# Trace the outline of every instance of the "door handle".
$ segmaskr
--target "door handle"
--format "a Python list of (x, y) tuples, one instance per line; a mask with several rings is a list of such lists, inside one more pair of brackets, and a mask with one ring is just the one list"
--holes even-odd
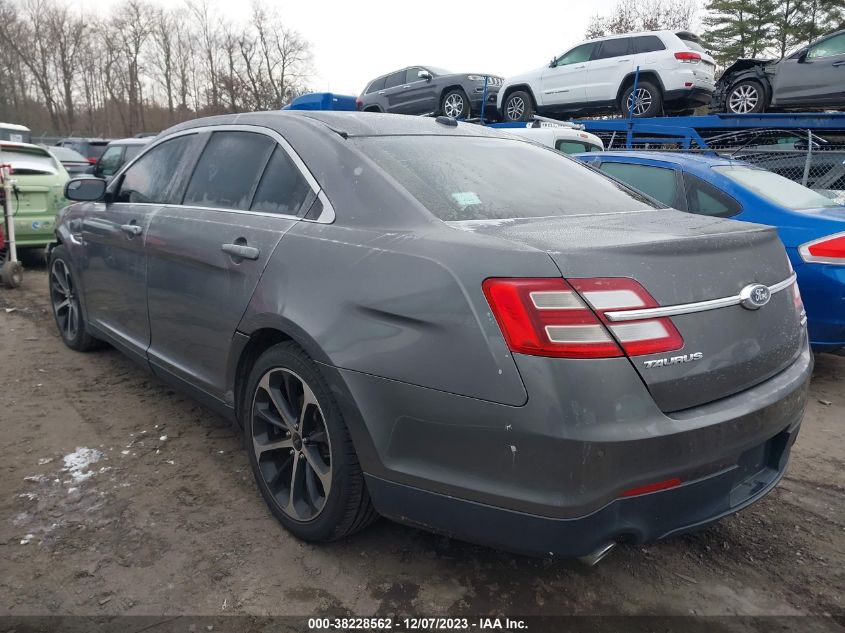
[(845, 60), (841, 61), (837, 61), (832, 63), (832, 66), (837, 67), (845, 65)]
[(141, 235), (143, 231), (142, 227), (136, 224), (123, 224), (120, 228), (125, 232), (131, 236), (137, 236)]
[(411, 87), (409, 84), (407, 84), (402, 86), (403, 89), (407, 89)]
[(242, 244), (226, 243), (221, 246), (222, 251), (234, 257), (252, 260), (257, 260), (260, 254), (259, 248), (247, 246)]
[(581, 64), (583, 65), (574, 66), (573, 69), (581, 69), (585, 67), (585, 65)]
[(619, 59), (617, 63), (629, 62), (632, 60), (628, 59)]
[(381, 90), (376, 93), (379, 95), (383, 95), (387, 92), (385, 90)]

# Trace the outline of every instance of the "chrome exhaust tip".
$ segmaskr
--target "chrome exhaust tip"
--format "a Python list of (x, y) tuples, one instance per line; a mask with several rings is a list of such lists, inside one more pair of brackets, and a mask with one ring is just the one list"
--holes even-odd
[(614, 550), (617, 545), (617, 542), (610, 542), (601, 546), (591, 553), (577, 558), (584, 565), (591, 567), (596, 565)]

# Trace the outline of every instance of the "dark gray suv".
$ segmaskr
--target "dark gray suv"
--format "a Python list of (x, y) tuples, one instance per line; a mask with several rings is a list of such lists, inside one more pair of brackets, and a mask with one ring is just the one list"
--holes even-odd
[(456, 118), (465, 118), (481, 115), (485, 81), (487, 77), (487, 100), (485, 108), (485, 118), (496, 117), (496, 97), (503, 82), (501, 77), (479, 73), (457, 74), (431, 66), (412, 66), (380, 77), (370, 82), (358, 99), (359, 110), (370, 112), (382, 112), (413, 115), (440, 114)]
[(257, 485), (273, 514), (293, 534), (313, 542), (340, 538), (366, 526), (378, 515), (461, 538), (533, 554), (600, 556), (620, 540), (642, 542), (698, 528), (745, 507), (770, 491), (783, 475), (804, 411), (812, 363), (795, 276), (774, 228), (676, 212), (565, 156), (497, 130), (456, 121), (382, 114), (290, 111), (218, 116), (186, 122), (163, 133), (110, 181), (77, 178), (66, 185), (67, 198), (80, 201), (61, 212), (49, 266), (51, 304), (62, 338), (72, 350), (89, 350), (104, 340), (241, 426)]

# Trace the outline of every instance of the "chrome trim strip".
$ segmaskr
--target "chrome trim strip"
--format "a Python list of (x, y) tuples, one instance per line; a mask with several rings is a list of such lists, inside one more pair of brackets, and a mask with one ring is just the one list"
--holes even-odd
[[(733, 296), (691, 303), (634, 310), (611, 311), (604, 313), (608, 320), (614, 322), (621, 322), (652, 318), (668, 317), (717, 309), (740, 304), (741, 300), (740, 295), (738, 294)], [(788, 288), (796, 281), (797, 275), (793, 272), (790, 277), (769, 287), (770, 294), (774, 294)]]

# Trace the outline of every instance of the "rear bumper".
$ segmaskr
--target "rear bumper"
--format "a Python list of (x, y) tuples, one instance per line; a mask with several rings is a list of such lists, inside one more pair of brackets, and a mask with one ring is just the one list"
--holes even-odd
[(666, 91), (664, 95), (664, 103), (674, 105), (687, 105), (690, 107), (695, 107), (710, 104), (713, 92), (712, 88), (697, 86), (693, 87)]
[[(741, 393), (671, 415), (661, 412), (627, 359), (571, 360), (515, 356), (530, 399), (524, 406), (508, 406), (419, 387), (351, 371), (326, 368), (356, 446), (375, 507), (389, 518), (484, 544), (537, 554), (583, 555), (609, 539), (624, 537), (639, 541), (660, 538), (716, 520), (749, 504), (769, 490), (782, 474), (793, 438), (803, 415), (813, 360), (806, 341), (798, 357), (781, 373)], [(677, 477), (685, 483), (679, 488), (638, 497), (622, 498), (625, 490)]]
[(705, 527), (752, 504), (773, 489), (785, 473), (791, 448), (801, 423), (795, 423), (767, 441), (743, 453), (736, 464), (717, 473), (669, 490), (616, 500), (589, 515), (572, 519), (558, 519), (512, 511), (431, 492), (369, 476), (366, 483), (374, 502), (381, 513), (398, 521), (461, 539), (528, 555), (573, 557), (586, 555), (611, 542), (644, 542), (662, 539)]

